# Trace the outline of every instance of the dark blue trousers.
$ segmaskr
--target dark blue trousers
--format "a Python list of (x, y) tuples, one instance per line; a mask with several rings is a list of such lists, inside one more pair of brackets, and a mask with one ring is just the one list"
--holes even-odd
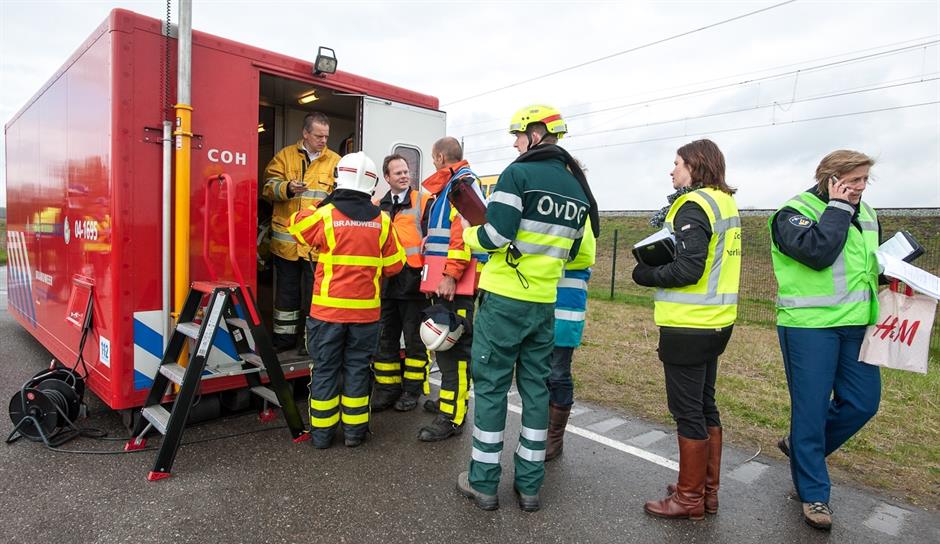
[(362, 437), (368, 431), (371, 376), (371, 361), (376, 348), (379, 329), (379, 323), (336, 323), (323, 321), (308, 316), (307, 329), (308, 350), (314, 361), (311, 371), (310, 394), (310, 414), (313, 446), (320, 448), (329, 447), (339, 423), (343, 423), (345, 438)]
[(777, 326), (791, 401), (790, 456), (791, 475), (797, 492), (802, 502), (829, 502), (831, 484), (825, 458), (837, 449), (865, 425), (877, 412), (880, 400), (881, 386), (879, 367), (860, 362), (858, 358), (866, 326), (849, 326), (826, 328), (799, 328)]
[(573, 397), (573, 378), (571, 372), (572, 359), (575, 348), (571, 347), (555, 346), (553, 351), (552, 358), (551, 372), (548, 379), (548, 382), (551, 404), (563, 408), (572, 406), (574, 402)]

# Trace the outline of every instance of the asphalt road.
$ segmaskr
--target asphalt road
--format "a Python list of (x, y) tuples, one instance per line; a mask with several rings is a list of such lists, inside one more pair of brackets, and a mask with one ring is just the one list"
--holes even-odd
[[(308, 444), (293, 444), (280, 421), (265, 425), (250, 413), (188, 427), (184, 441), (221, 438), (182, 446), (170, 478), (155, 483), (145, 480), (156, 453), (85, 455), (49, 451), (39, 444), (22, 440), (0, 448), (3, 490), (0, 494), (0, 536), (7, 542), (259, 542), (520, 543), (729, 542), (792, 543), (940, 542), (940, 516), (884, 496), (877, 491), (840, 485), (833, 488), (834, 528), (831, 534), (814, 531), (802, 522), (799, 502), (793, 498), (786, 464), (726, 446), (719, 514), (699, 522), (658, 520), (643, 514), (643, 501), (662, 496), (665, 484), (676, 479), (672, 466), (678, 457), (673, 429), (593, 406), (577, 405), (566, 440), (565, 455), (548, 464), (540, 513), (522, 513), (512, 494), (512, 453), (519, 428), (518, 410), (509, 412), (499, 510), (483, 513), (453, 489), (458, 472), (467, 469), (471, 433), (438, 444), (418, 443), (416, 431), (431, 418), (429, 414), (384, 412), (372, 416), (373, 437), (360, 448), (348, 449), (339, 444), (328, 450), (316, 450)], [(5, 282), (0, 278), (0, 399), (5, 406), (26, 378), (43, 368), (51, 357), (6, 311)], [(113, 436), (124, 437), (120, 418), (92, 396), (88, 400), (90, 416), (79, 424), (106, 430)], [(63, 449), (119, 453), (123, 443), (80, 438), (64, 445)], [(13, 427), (6, 415), (0, 417), (0, 432), (5, 437)], [(510, 394), (510, 405), (519, 406), (518, 395)]]

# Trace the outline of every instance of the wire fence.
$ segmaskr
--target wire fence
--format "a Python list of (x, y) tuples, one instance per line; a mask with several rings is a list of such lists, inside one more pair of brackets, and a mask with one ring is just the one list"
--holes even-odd
[[(631, 252), (634, 243), (657, 230), (649, 225), (648, 220), (653, 211), (607, 212), (602, 219), (602, 231), (597, 243), (597, 261), (592, 275), (591, 295), (600, 298), (614, 298), (642, 304), (652, 304), (652, 289), (639, 286), (632, 281), (631, 274), (636, 263)], [(767, 223), (771, 210), (742, 210), (742, 268), (739, 292), (738, 322), (770, 326), (775, 326), (775, 313), (776, 283), (771, 262), (769, 229)], [(914, 264), (928, 272), (940, 276), (940, 208), (924, 209), (894, 209), (878, 210), (884, 240), (900, 230), (907, 230), (924, 247), (925, 253)], [(940, 352), (940, 311), (938, 311), (931, 333), (930, 347), (933, 352)]]

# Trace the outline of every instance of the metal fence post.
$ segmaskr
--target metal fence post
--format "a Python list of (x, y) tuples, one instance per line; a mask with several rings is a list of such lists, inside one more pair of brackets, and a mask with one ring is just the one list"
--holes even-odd
[(613, 242), (612, 263), (611, 271), (610, 288), (610, 299), (612, 300), (614, 297), (615, 282), (616, 272), (617, 256), (618, 234), (618, 229), (615, 229), (614, 232)]

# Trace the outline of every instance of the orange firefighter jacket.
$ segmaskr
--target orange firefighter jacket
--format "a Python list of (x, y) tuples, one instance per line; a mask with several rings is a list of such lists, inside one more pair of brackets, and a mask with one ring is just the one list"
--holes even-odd
[(319, 264), (316, 269), (310, 316), (323, 321), (339, 323), (368, 323), (380, 320), (380, 278), (393, 276), (401, 271), (405, 262), (405, 253), (399, 242), (388, 215), (382, 212), (370, 221), (358, 221), (350, 218), (330, 203), (319, 208), (309, 208), (291, 216), (289, 229), (299, 244), (311, 247), (319, 252)]
[[(288, 230), (291, 215), (310, 206), (314, 206), (331, 193), (335, 185), (334, 170), (340, 158), (335, 152), (325, 148), (318, 157), (311, 162), (301, 139), (295, 144), (284, 148), (273, 157), (266, 167), (262, 196), (273, 204), (271, 239), (271, 252), (284, 259), (295, 261), (299, 258), (317, 260), (316, 253), (310, 246), (299, 246)], [(291, 196), (288, 191), (290, 180), (303, 180), (306, 185), (306, 190), (299, 194)]]

